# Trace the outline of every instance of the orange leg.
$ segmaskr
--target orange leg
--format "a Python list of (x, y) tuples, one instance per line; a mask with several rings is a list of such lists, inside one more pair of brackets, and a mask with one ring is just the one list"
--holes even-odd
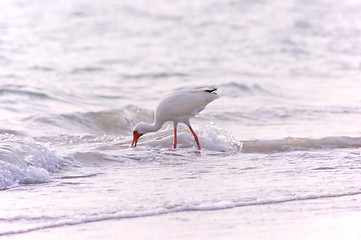
[(177, 141), (177, 128), (175, 125), (174, 130), (174, 140), (173, 145), (174, 149), (176, 149)]
[(201, 150), (198, 138), (197, 136), (191, 127), (189, 125), (189, 128), (194, 137), (194, 139), (196, 143), (199, 150)]

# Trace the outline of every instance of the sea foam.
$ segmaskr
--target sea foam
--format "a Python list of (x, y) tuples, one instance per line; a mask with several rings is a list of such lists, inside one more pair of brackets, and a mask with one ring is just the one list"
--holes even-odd
[(24, 184), (28, 184), (49, 182), (51, 179), (51, 174), (59, 169), (63, 160), (58, 157), (47, 149), (46, 147), (39, 144), (12, 136), (5, 135), (0, 137), (0, 190), (6, 189)]

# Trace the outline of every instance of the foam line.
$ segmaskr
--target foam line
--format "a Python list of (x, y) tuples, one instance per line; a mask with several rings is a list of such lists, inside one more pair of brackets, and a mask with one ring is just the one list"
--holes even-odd
[(242, 207), (246, 207), (279, 204), (291, 202), (314, 200), (329, 198), (347, 197), (361, 194), (361, 190), (358, 191), (335, 194), (312, 195), (301, 197), (290, 198), (275, 200), (270, 200), (258, 201), (247, 203), (243, 202), (239, 203), (228, 201), (223, 201), (212, 203), (205, 203), (197, 205), (191, 206), (187, 206), (177, 207), (173, 209), (156, 209), (139, 213), (132, 213), (126, 214), (126, 213), (107, 215), (86, 218), (84, 219), (77, 219), (69, 221), (60, 221), (56, 223), (40, 225), (35, 227), (31, 227), (26, 229), (17, 230), (0, 232), (0, 236), (7, 236), (26, 233), (48, 229), (67, 226), (71, 226), (83, 224), (112, 220), (130, 219), (137, 218), (147, 217), (158, 216), (169, 214), (185, 212), (204, 211), (214, 211), (230, 209)]

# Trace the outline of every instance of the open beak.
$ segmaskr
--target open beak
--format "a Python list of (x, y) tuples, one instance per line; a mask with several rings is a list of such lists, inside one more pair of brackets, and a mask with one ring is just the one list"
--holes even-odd
[(144, 134), (134, 133), (133, 135), (133, 139), (131, 147), (134, 147), (132, 146), (136, 147), (138, 139), (141, 138), (139, 137), (143, 135)]

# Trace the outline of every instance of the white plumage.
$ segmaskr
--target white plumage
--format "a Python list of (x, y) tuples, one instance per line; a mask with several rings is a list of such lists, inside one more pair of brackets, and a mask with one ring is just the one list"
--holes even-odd
[(174, 122), (174, 141), (173, 145), (176, 149), (177, 141), (177, 127), (178, 123), (183, 123), (187, 125), (193, 135), (197, 145), (198, 149), (200, 149), (200, 146), (198, 138), (191, 127), (189, 119), (197, 114), (205, 108), (207, 104), (218, 98), (216, 91), (218, 89), (214, 88), (213, 89), (193, 90), (183, 91), (172, 93), (161, 99), (158, 104), (155, 110), (154, 123), (152, 124), (143, 123), (143, 122), (137, 124), (133, 130), (133, 139), (132, 146), (135, 147), (140, 136), (146, 133), (150, 132), (154, 132), (159, 130), (165, 122), (170, 121)]

